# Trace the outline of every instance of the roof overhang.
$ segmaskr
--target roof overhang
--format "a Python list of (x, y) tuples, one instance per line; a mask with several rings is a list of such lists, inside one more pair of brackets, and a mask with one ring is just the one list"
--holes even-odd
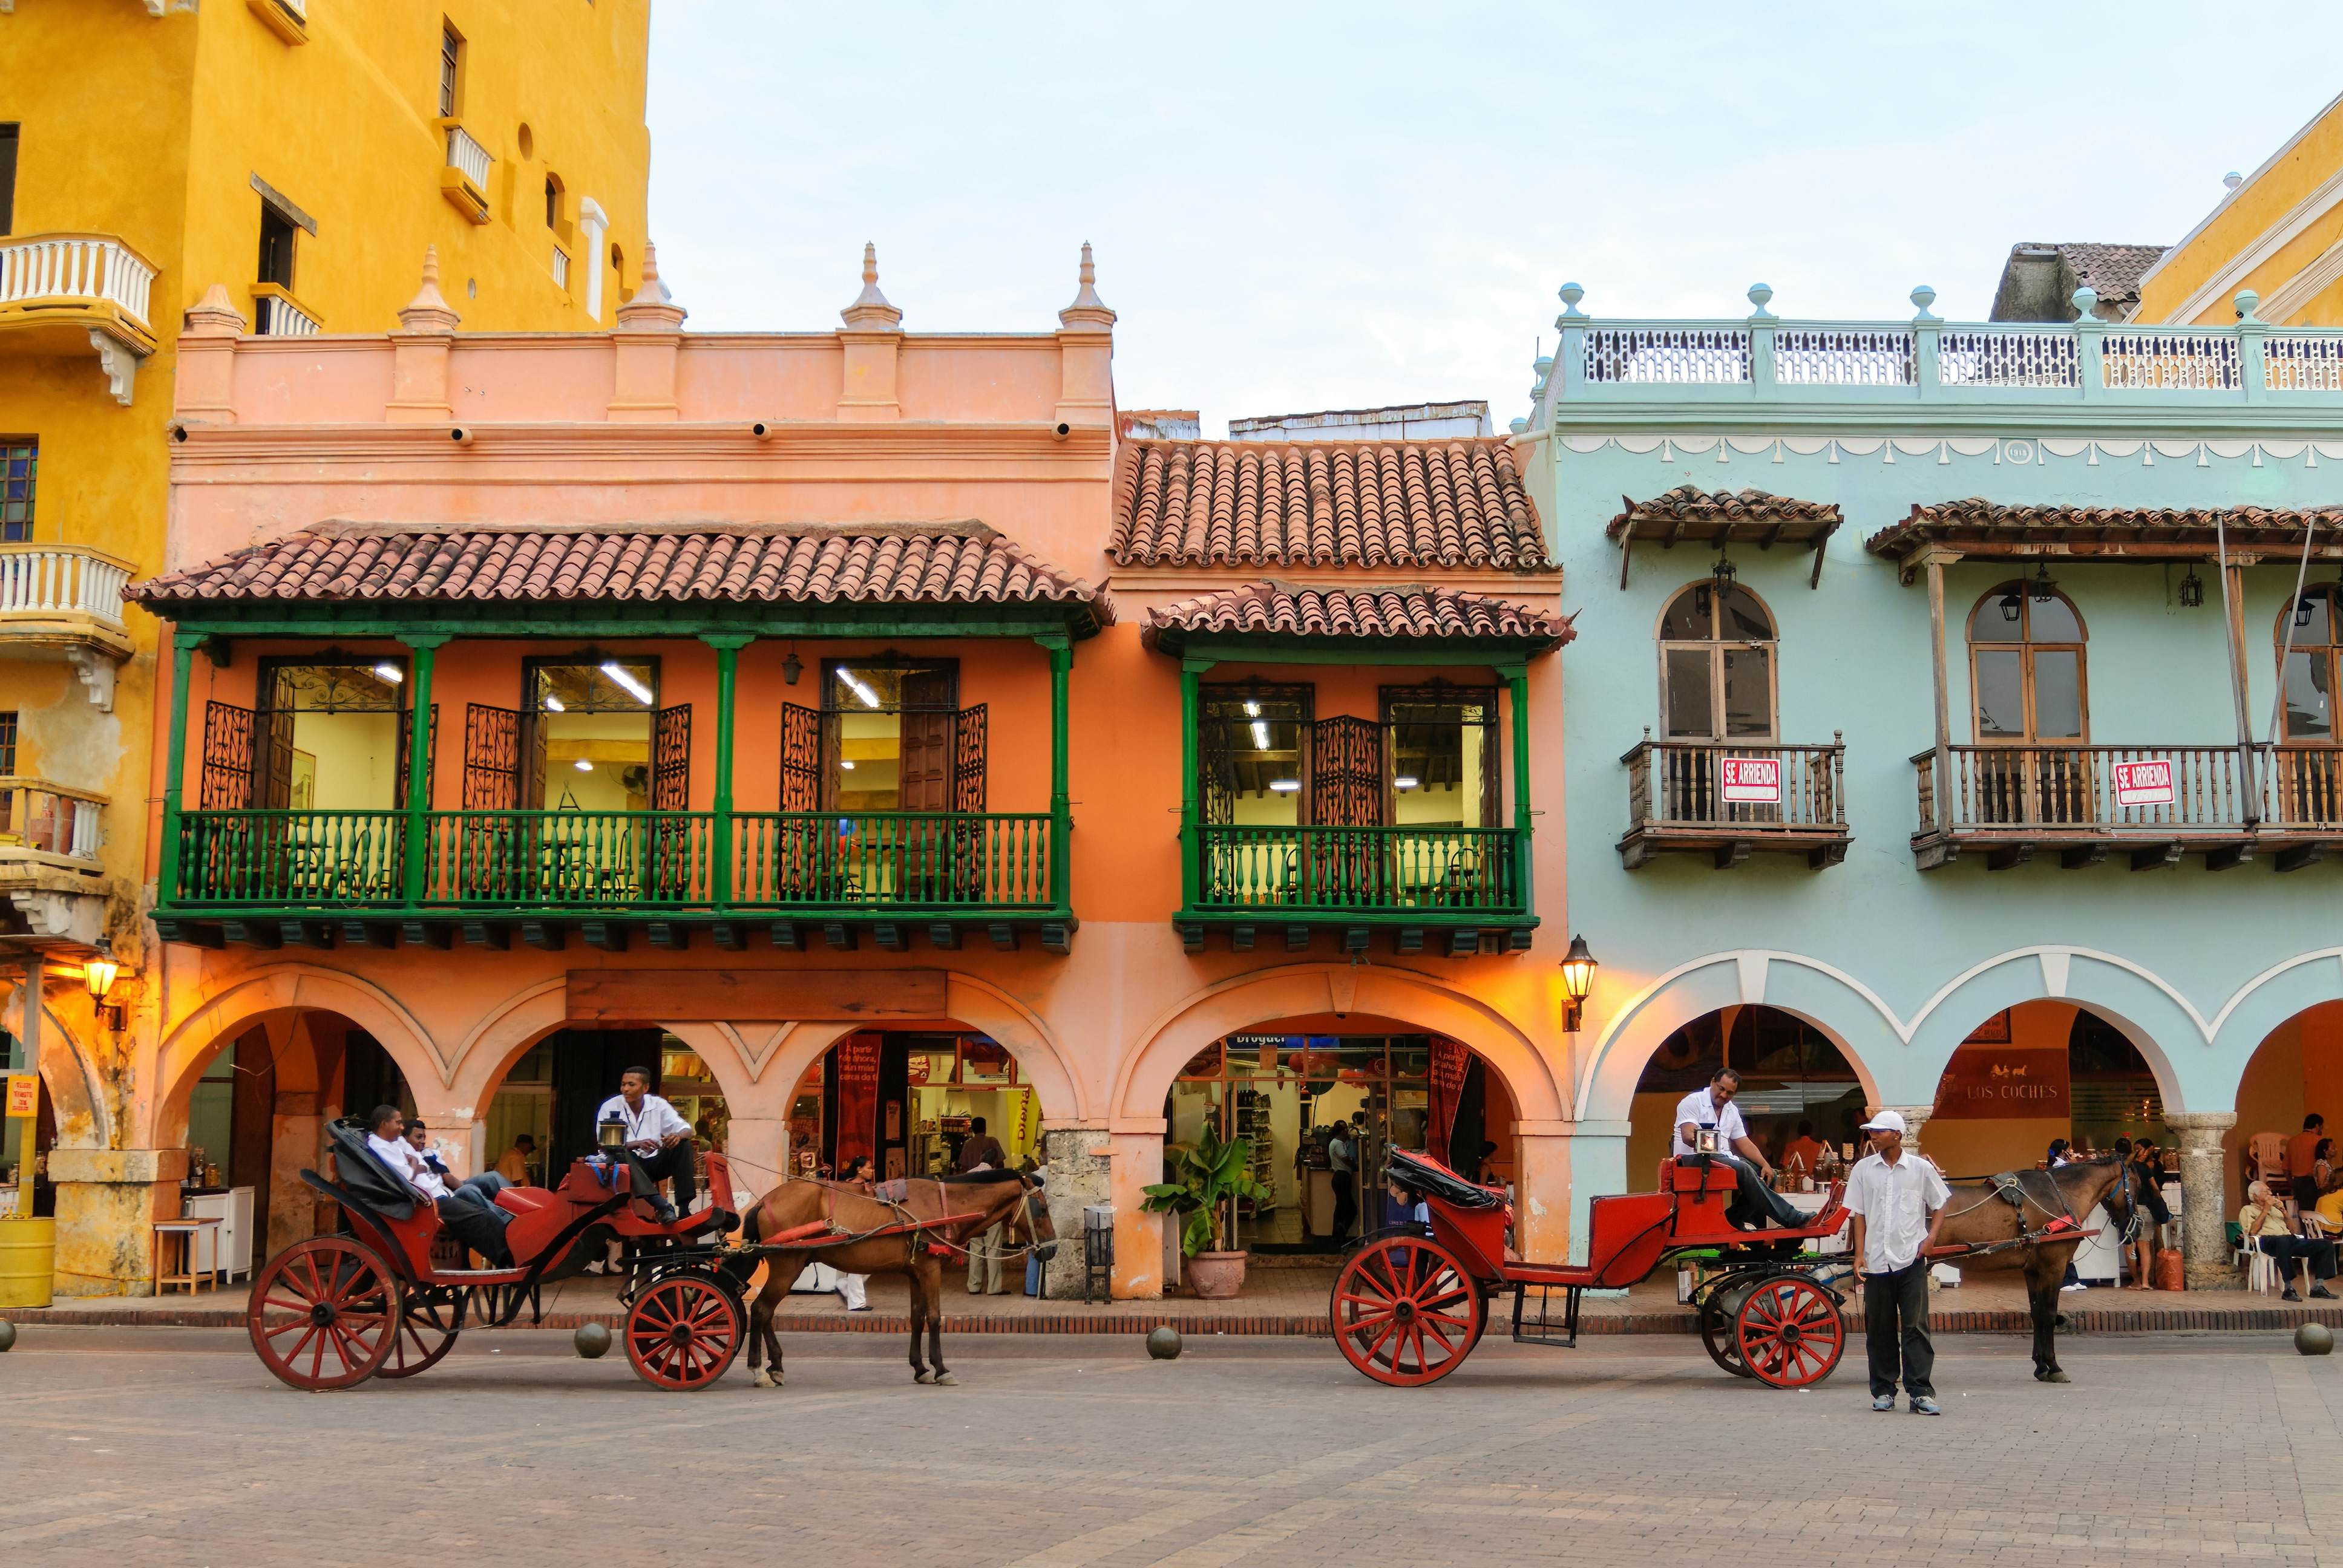
[(1620, 588), (1625, 588), (1634, 543), (1655, 543), (1666, 549), (1684, 542), (1722, 549), (1731, 544), (1749, 545), (1765, 551), (1781, 544), (1815, 552), (1809, 587), (1816, 587), (1827, 541), (1844, 520), (1838, 505), (1778, 497), (1756, 490), (1704, 492), (1686, 485), (1642, 503), (1623, 496), (1623, 510), (1606, 525), (1606, 535), (1621, 547)]
[(1929, 506), (1915, 505), (1908, 518), (1875, 534), (1864, 545), (1868, 552), (1896, 563), (1906, 581), (1930, 558), (2027, 559), (2048, 558), (2111, 564), (2158, 565), (2175, 561), (2254, 564), (2266, 557), (2301, 558), (2308, 535), (2311, 557), (2343, 560), (2343, 509), (2148, 508), (2007, 506), (1973, 498)]

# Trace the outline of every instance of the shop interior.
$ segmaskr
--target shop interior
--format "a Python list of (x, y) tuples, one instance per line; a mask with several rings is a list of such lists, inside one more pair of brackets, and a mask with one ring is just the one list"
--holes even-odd
[(521, 1133), (532, 1137), (537, 1151), (527, 1171), (532, 1185), (558, 1184), (573, 1160), (593, 1152), (598, 1143), (594, 1118), (603, 1103), (618, 1092), (620, 1076), (630, 1067), (649, 1067), (659, 1077), (655, 1091), (669, 1101), (693, 1131), (701, 1151), (724, 1151), (729, 1139), (729, 1111), (710, 1068), (688, 1045), (662, 1029), (561, 1030), (535, 1044), (508, 1071), (488, 1105), (485, 1164), (492, 1166)]
[(525, 672), (532, 757), (522, 804), (525, 809), (638, 812), (650, 808), (654, 714), (658, 708), (659, 660), (639, 658), (528, 660)]
[(957, 1169), (961, 1148), (980, 1117), (1011, 1168), (1037, 1159), (1042, 1132), (1039, 1096), (1005, 1047), (986, 1037), (961, 1032), (860, 1031), (840, 1041), (804, 1074), (790, 1098), (789, 1144), (794, 1174), (833, 1172), (854, 1155), (871, 1155), (880, 1178), (942, 1175)]

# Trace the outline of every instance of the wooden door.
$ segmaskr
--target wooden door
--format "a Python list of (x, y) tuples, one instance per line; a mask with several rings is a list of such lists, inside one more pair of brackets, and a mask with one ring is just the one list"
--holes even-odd
[(909, 672), (902, 678), (899, 774), (899, 809), (907, 811), (940, 811), (951, 809), (957, 720), (955, 672), (947, 669)]

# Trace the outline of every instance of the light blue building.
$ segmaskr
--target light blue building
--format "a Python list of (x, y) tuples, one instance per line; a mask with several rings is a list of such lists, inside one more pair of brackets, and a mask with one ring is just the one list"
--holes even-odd
[[(2334, 705), (2343, 617), (2343, 334), (2267, 327), (2244, 296), (2227, 330), (2137, 329), (2096, 319), (2087, 289), (2070, 326), (1957, 325), (1936, 317), (1924, 287), (1910, 322), (1818, 323), (1776, 317), (1761, 285), (1742, 321), (1611, 321), (1588, 314), (1567, 285), (1556, 357), (1542, 362), (1521, 457), (1553, 531), (1578, 636), (1564, 662), (1568, 920), (1601, 962), (1574, 1062), (1573, 1199), (1648, 1186), (1671, 1103), (1702, 1049), (1775, 1053), (1775, 1080), (1846, 1079), (1775, 1103), (1789, 1118), (1830, 1098), (1927, 1117), (1952, 1096), (1922, 1141), (1956, 1174), (2038, 1159), (2043, 1128), (2127, 1125), (2181, 1145), (2190, 1271), (2203, 1283), (2230, 1274), (2221, 1234), (2246, 1139), (2299, 1128), (2305, 1106), (2343, 1115), (2343, 760)], [(1948, 1081), (1956, 1052), (1971, 1040), (1992, 1048)], [(1835, 1143), (1851, 1117), (1818, 1127)]]

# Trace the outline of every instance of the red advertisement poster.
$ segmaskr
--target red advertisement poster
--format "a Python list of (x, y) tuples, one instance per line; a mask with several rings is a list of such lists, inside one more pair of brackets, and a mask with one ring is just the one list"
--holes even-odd
[(1451, 1136), (1460, 1095), (1471, 1061), (1468, 1049), (1453, 1041), (1436, 1038), (1430, 1041), (1428, 1111), (1426, 1131), (1426, 1150), (1433, 1159), (1443, 1163), (1449, 1162)]
[(880, 1047), (877, 1035), (856, 1034), (848, 1037), (836, 1046), (838, 1074), (838, 1120), (833, 1168), (858, 1155), (874, 1155)]

